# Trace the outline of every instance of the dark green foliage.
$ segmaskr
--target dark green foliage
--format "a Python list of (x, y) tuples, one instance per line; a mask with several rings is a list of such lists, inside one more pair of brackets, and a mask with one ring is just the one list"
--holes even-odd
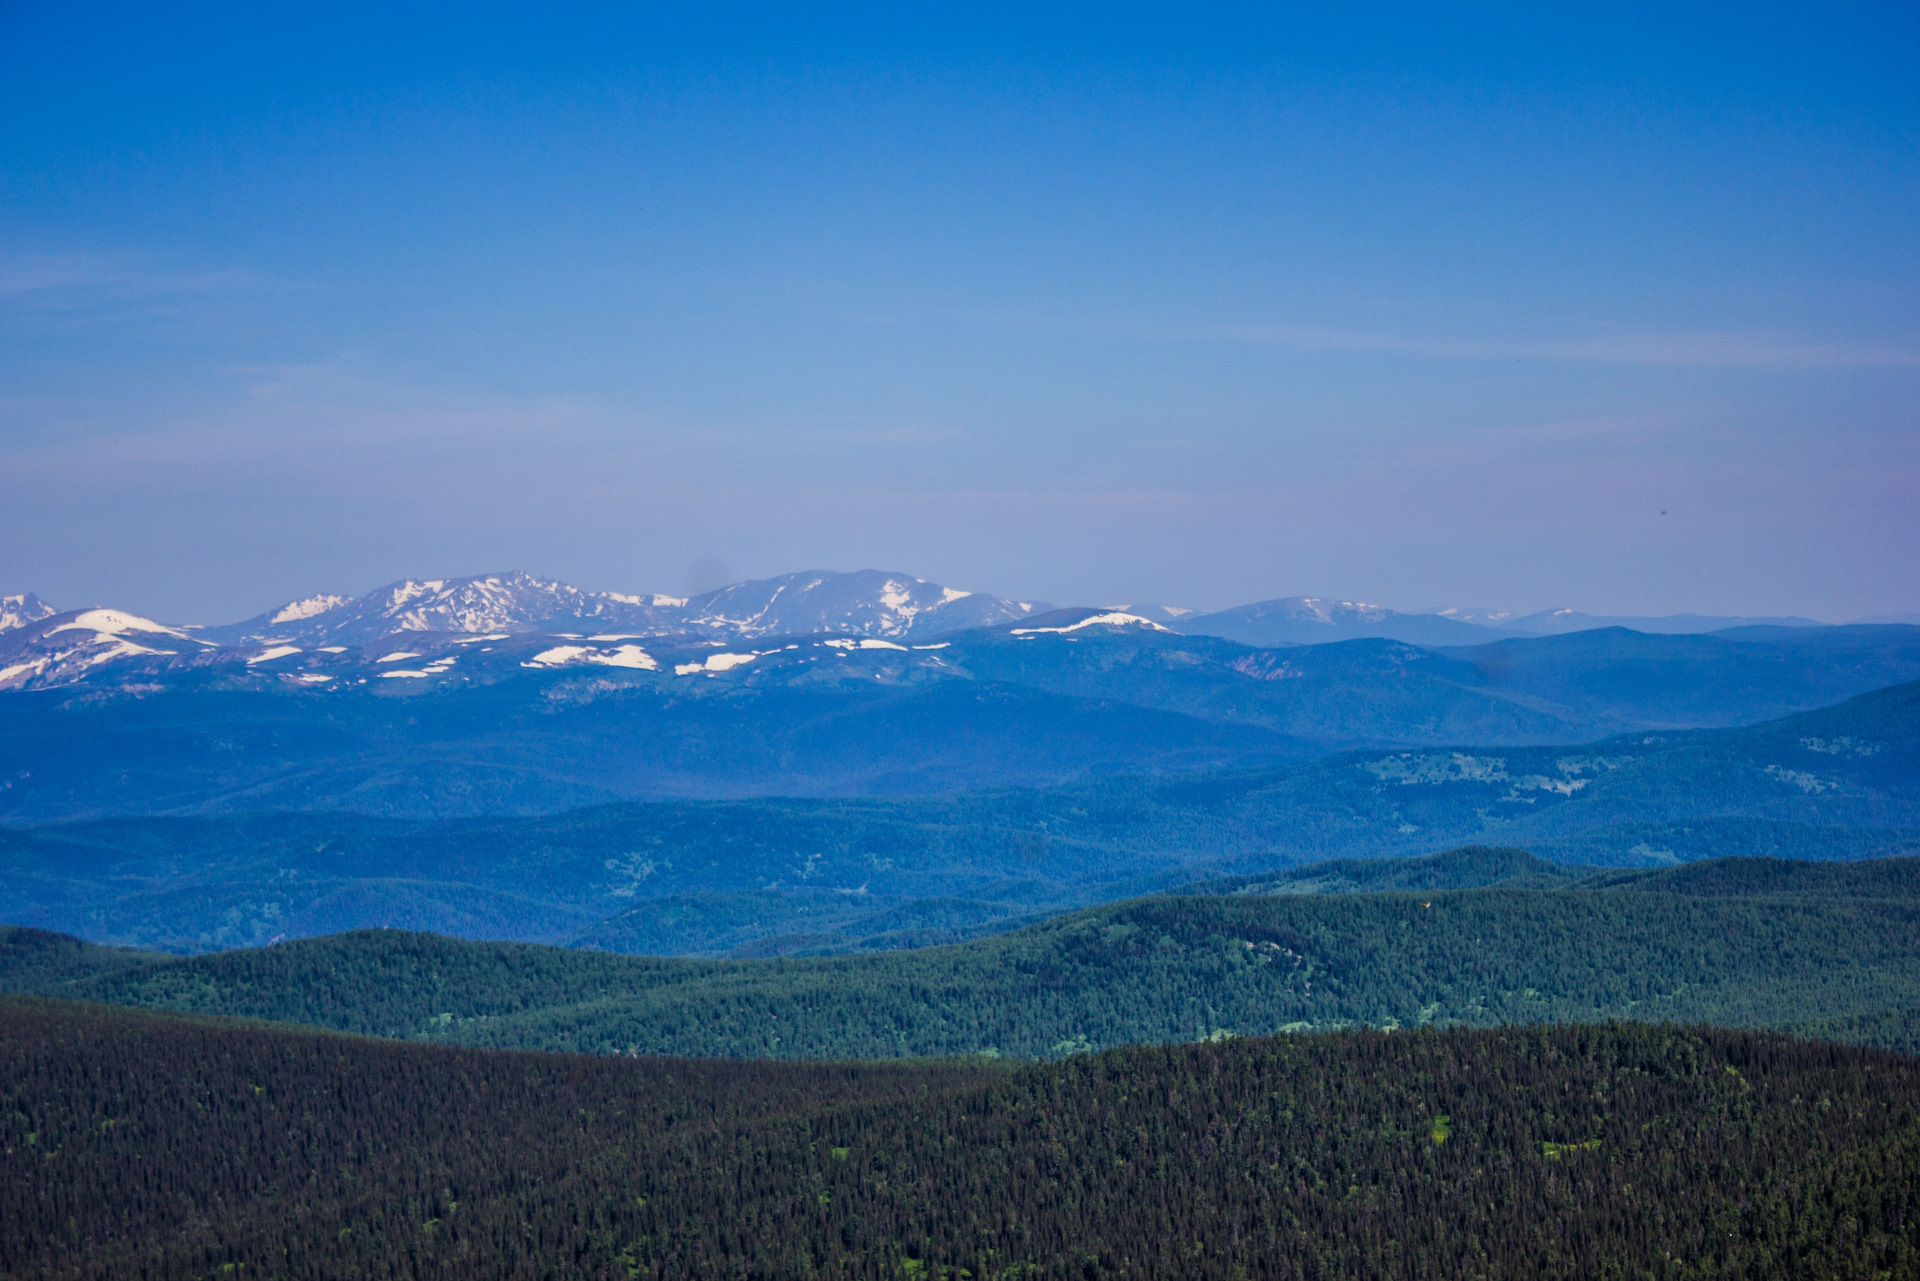
[(199, 1012), (303, 1023), (342, 1031), (391, 1036), (421, 1036), (440, 1029), (439, 1015), (451, 1011), (463, 1020), (490, 1019), (594, 999), (608, 992), (672, 988), (717, 963), (665, 961), (521, 944), (478, 944), (437, 935), (385, 930), (358, 932), (184, 960), (169, 959), (128, 973), (114, 968), (64, 986), (35, 988), (40, 993)]
[(1895, 1050), (1912, 1055), (1920, 1055), (1920, 1005), (1864, 1013), (1850, 1013), (1810, 1020), (1791, 1026), (1789, 1030), (1807, 1037)]
[(1409, 1034), (1362, 1033), (1127, 1050), (1005, 1072), (959, 1064), (895, 1067), (534, 1056), (404, 1045), (21, 1000), (0, 1003), (0, 1271), (40, 1277), (733, 1277), (1619, 1277), (1910, 1277), (1920, 1265), (1920, 1061), (1757, 1034), (1640, 1025)]
[(104, 947), (61, 934), (39, 930), (0, 926), (0, 983), (0, 991), (22, 994), (42, 994), (76, 981), (145, 966), (167, 959), (163, 955), (115, 947)]
[(398, 931), (370, 931), (120, 969), (40, 991), (124, 1004), (302, 1022), (353, 1032), (519, 1048), (772, 1057), (875, 1057), (989, 1052), (1040, 1058), (1114, 1045), (1345, 1026), (1489, 1025), (1634, 1017), (1774, 1028), (1920, 1005), (1920, 903), (1913, 859), (1877, 865), (1731, 864), (1637, 873), (1551, 890), (1503, 888), (1409, 893), (1170, 896), (1117, 903), (957, 946), (851, 956), (730, 961), (648, 959), (517, 944), (482, 944)]
[(881, 899), (859, 894), (798, 894), (777, 892), (700, 894), (651, 899), (572, 935), (568, 946), (643, 955), (699, 954), (741, 956), (809, 955), (951, 944), (1030, 923), (1035, 917), (1009, 915), (1021, 904), (956, 898)]
[(1541, 860), (1523, 849), (1470, 846), (1421, 857), (1403, 859), (1329, 860), (1266, 876), (1230, 878), (1195, 883), (1178, 891), (1193, 894), (1339, 894), (1405, 890), (1446, 890), (1506, 886), (1512, 888), (1547, 888), (1569, 885), (1592, 874), (1591, 869), (1573, 869)]
[(1793, 900), (1811, 896), (1920, 901), (1920, 857), (1902, 857), (1841, 864), (1812, 864), (1772, 858), (1724, 859), (1669, 869), (1599, 873), (1588, 883), (1594, 888), (1625, 888), (1639, 891), (1706, 896), (1751, 897), (1778, 896)]

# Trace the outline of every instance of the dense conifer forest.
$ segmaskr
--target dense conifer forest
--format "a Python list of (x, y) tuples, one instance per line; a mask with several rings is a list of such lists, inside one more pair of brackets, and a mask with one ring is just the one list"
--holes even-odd
[(1881, 1052), (1733, 1031), (1623, 1024), (1409, 1033), (1357, 1032), (1125, 1050), (1009, 1069), (987, 1063), (817, 1064), (543, 1055), (429, 1046), (11, 997), (0, 1012), (0, 1272), (41, 1278), (640, 1277), (1823, 1277), (1912, 1276), (1920, 1266), (1920, 1061)]
[[(1352, 1027), (1476, 1026), (1631, 1018), (1808, 1031), (1913, 1052), (1920, 999), (1920, 859), (1840, 864), (1731, 859), (1662, 870), (1606, 872), (1562, 888), (1490, 888), (1330, 894), (1222, 892), (1152, 897), (1096, 908), (969, 944), (867, 955), (737, 961), (642, 958), (520, 944), (486, 944), (402, 931), (367, 931), (193, 958), (143, 956), (30, 931), (0, 931), (0, 988), (191, 1012), (291, 1021), (357, 1033), (508, 1048), (791, 1058), (866, 1058), (988, 1053), (1046, 1058), (1121, 1045)], [(1524, 854), (1464, 850), (1454, 864), (1459, 875), (1535, 877)], [(1420, 868), (1377, 869), (1405, 879)]]

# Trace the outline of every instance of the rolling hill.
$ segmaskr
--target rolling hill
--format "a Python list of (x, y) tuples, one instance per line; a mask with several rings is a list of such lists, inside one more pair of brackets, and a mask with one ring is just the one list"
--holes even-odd
[[(1043, 789), (996, 789), (932, 797), (688, 801), (598, 806), (548, 815), (427, 821), (307, 812), (106, 819), (0, 829), (0, 919), (122, 944), (194, 951), (381, 925), (483, 938), (588, 943), (613, 950), (664, 953), (799, 952), (957, 941), (1023, 918), (1220, 876), (1262, 876), (1323, 859), (1405, 857), (1463, 844), (1523, 846), (1554, 862), (1633, 866), (1737, 855), (1848, 859), (1920, 851), (1920, 686), (1907, 685), (1757, 727), (1628, 736), (1575, 747), (1351, 752), (1259, 770), (1101, 778)], [(264, 755), (242, 738), (226, 756)], [(878, 763), (887, 739), (867, 744)], [(503, 756), (514, 726), (500, 728)]]
[(649, 958), (377, 929), (177, 960), (82, 948), (59, 935), (15, 930), (1, 949), (0, 990), (182, 1011), (298, 1022), (351, 1032), (495, 1047), (786, 1058), (929, 1056), (984, 1053), (1045, 1058), (1116, 1045), (1347, 1027), (1487, 1026), (1632, 1018), (1793, 1029), (1855, 1018), (1859, 1036), (1907, 1036), (1920, 1003), (1920, 859), (1829, 866), (1752, 859), (1614, 874), (1543, 888), (1522, 888), (1538, 870), (1516, 853), (1468, 851), (1429, 867), (1388, 868), (1400, 881), (1485, 883), (1490, 864), (1521, 869), (1502, 886), (1368, 893), (1263, 893), (1247, 885), (1109, 904), (963, 944), (861, 955), (729, 961)]

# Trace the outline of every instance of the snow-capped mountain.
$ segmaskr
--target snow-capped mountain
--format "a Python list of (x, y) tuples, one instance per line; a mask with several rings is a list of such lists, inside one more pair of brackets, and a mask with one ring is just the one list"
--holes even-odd
[(27, 626), (53, 616), (59, 611), (32, 593), (0, 596), (0, 633)]
[(1516, 616), (1511, 611), (1485, 607), (1449, 607), (1426, 611), (1413, 611), (1417, 613), (1430, 612), (1438, 616), (1497, 630), (1507, 628)]
[[(469, 642), (533, 639), (539, 652), (524, 666), (539, 668), (584, 663), (653, 669), (654, 660), (635, 645), (604, 653), (590, 645), (563, 660), (542, 634), (597, 643), (656, 639), (670, 644), (729, 643), (774, 636), (831, 635), (901, 639), (1023, 620), (1052, 607), (957, 590), (898, 573), (813, 571), (729, 586), (694, 598), (589, 591), (519, 572), (433, 580), (402, 580), (357, 598), (326, 594), (304, 597), (241, 623), (212, 627), (172, 627), (121, 611), (98, 609), (56, 615), (34, 596), (6, 597), (8, 629), (0, 632), (0, 689), (44, 688), (109, 677), (121, 683), (147, 681), (151, 674), (210, 666), (321, 684), (345, 678), (344, 667), (402, 661), (423, 645), (443, 667), (459, 661), (450, 655)], [(409, 666), (384, 666), (381, 675), (427, 675)]]
[(1020, 621), (1052, 608), (1044, 602), (1016, 602), (946, 587), (902, 574), (870, 570), (849, 573), (810, 571), (732, 585), (687, 600), (683, 615), (688, 629), (703, 634), (747, 637), (833, 633), (880, 637), (927, 636), (941, 632)]
[(1216, 636), (1258, 646), (1319, 643), (1352, 639), (1385, 638), (1418, 645), (1473, 645), (1497, 639), (1500, 634), (1484, 627), (1435, 614), (1405, 614), (1378, 605), (1320, 598), (1292, 597), (1260, 602), (1210, 614), (1176, 619), (1167, 625), (1184, 634)]
[(181, 630), (118, 610), (94, 609), (58, 614), (0, 633), (0, 690), (71, 684), (87, 677), (102, 665), (130, 660), (168, 660), (204, 653), (216, 647)]
[(676, 598), (597, 593), (520, 572), (447, 579), (401, 580), (357, 598), (319, 595), (296, 601), (242, 623), (200, 630), (202, 636), (224, 644), (370, 644), (381, 639), (412, 632), (485, 634), (575, 630), (634, 630), (649, 634), (663, 630), (660, 607), (671, 609), (685, 604)]
[(1197, 611), (1189, 608), (1156, 604), (1121, 604), (1106, 607), (1109, 611), (1128, 614), (1170, 627), (1183, 618), (1191, 619), (1197, 615)]
[(689, 598), (590, 591), (521, 572), (393, 583), (357, 598), (326, 594), (303, 597), (242, 623), (215, 627), (171, 626), (124, 611), (100, 608), (60, 613), (30, 593), (0, 598), (0, 690), (42, 689), (84, 682), (136, 688), (180, 678), (327, 688), (401, 688), (407, 680), (490, 679), (527, 670), (623, 668), (675, 676), (771, 666), (775, 651), (805, 650), (804, 663), (865, 650), (925, 649), (915, 670), (941, 667), (930, 639), (970, 629), (1008, 628), (1017, 642), (1051, 634), (1175, 632), (1264, 648), (1380, 638), (1426, 647), (1461, 646), (1617, 625), (1649, 633), (1704, 632), (1751, 624), (1818, 626), (1810, 620), (1716, 617), (1602, 618), (1559, 609), (1519, 618), (1484, 610), (1407, 613), (1360, 602), (1304, 597), (1271, 600), (1208, 614), (1153, 604), (1068, 609), (963, 591), (896, 572), (809, 571), (736, 584)]
[(519, 572), (441, 580), (403, 580), (357, 598), (323, 595), (303, 599), (239, 624), (198, 630), (198, 635), (223, 644), (365, 645), (413, 632), (513, 635), (532, 631), (626, 633), (636, 637), (693, 636), (721, 639), (826, 633), (895, 637), (1016, 621), (1048, 606), (956, 590), (898, 573), (812, 571), (733, 585), (691, 598), (589, 591)]

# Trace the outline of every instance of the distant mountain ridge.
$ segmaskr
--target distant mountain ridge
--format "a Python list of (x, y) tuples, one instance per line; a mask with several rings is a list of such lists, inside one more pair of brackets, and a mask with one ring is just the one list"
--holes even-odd
[(737, 584), (691, 598), (683, 605), (692, 627), (704, 633), (749, 637), (835, 633), (877, 637), (923, 637), (973, 627), (987, 627), (1020, 621), (1053, 609), (1047, 602), (1006, 600), (989, 594), (964, 591), (899, 574), (870, 570), (853, 573), (810, 571)]
[(359, 597), (315, 596), (228, 627), (199, 629), (199, 634), (221, 643), (367, 644), (408, 633), (514, 634), (532, 631), (627, 631), (636, 637), (683, 636), (729, 639), (779, 635), (846, 634), (887, 637), (927, 634), (1014, 621), (1051, 607), (1041, 602), (1017, 602), (947, 587), (902, 574), (872, 570), (844, 573), (816, 570), (739, 583), (691, 597), (593, 592), (519, 572), (440, 580), (402, 580)]
[(1705, 634), (1745, 627), (1815, 628), (1828, 625), (1818, 620), (1797, 616), (1755, 617), (1682, 614), (1663, 616), (1593, 616), (1566, 608), (1541, 611), (1499, 623), (1498, 630), (1511, 634), (1538, 635), (1559, 635), (1582, 631), (1619, 627), (1650, 634)]
[[(240, 623), (213, 627), (171, 626), (121, 610), (93, 609), (58, 612), (34, 595), (0, 598), (0, 691), (55, 687), (117, 675), (136, 682), (211, 661), (257, 665), (298, 653), (337, 654), (353, 648), (445, 644), (447, 639), (503, 641), (535, 634), (597, 641), (734, 642), (774, 636), (834, 635), (905, 640), (1020, 621), (1053, 609), (1043, 601), (1017, 602), (931, 583), (903, 574), (869, 570), (852, 573), (813, 571), (736, 584), (690, 598), (588, 591), (521, 572), (444, 579), (402, 580), (356, 598), (322, 594), (296, 600)], [(613, 657), (615, 665), (653, 666), (636, 652)], [(324, 684), (334, 676), (315, 672), (310, 681)]]
[[(900, 640), (1020, 622), (1054, 610), (1054, 605), (956, 589), (896, 572), (811, 570), (730, 585), (689, 597), (587, 590), (520, 571), (449, 578), (399, 580), (358, 597), (324, 593), (298, 598), (242, 622), (212, 626), (164, 624), (121, 610), (60, 611), (32, 593), (0, 597), (0, 670), (15, 669), (11, 678), (0, 676), (0, 689), (44, 686), (52, 672), (90, 672), (113, 657), (154, 650), (136, 635), (180, 634), (177, 638), (223, 647), (366, 646), (411, 634), (503, 637), (533, 633), (724, 641), (832, 634)], [(1184, 635), (1217, 637), (1260, 648), (1380, 638), (1429, 647), (1478, 645), (1518, 636), (1549, 636), (1619, 627), (1650, 634), (1703, 634), (1743, 627), (1815, 628), (1827, 625), (1803, 617), (1671, 616), (1594, 616), (1563, 608), (1516, 616), (1502, 611), (1453, 609), (1411, 613), (1357, 601), (1294, 595), (1206, 613), (1176, 606), (1134, 603), (1086, 609), (1086, 613), (1128, 614)], [(98, 623), (107, 613), (133, 621), (125, 628), (93, 627), (111, 635), (83, 653), (69, 637), (54, 647), (62, 652), (5, 653), (21, 649), (19, 632), (50, 620), (61, 628), (83, 613)], [(1902, 614), (1868, 622), (1908, 621)]]
[(1361, 639), (1390, 639), (1418, 645), (1473, 645), (1501, 638), (1501, 631), (1432, 614), (1404, 614), (1379, 605), (1308, 597), (1290, 597), (1254, 603), (1215, 613), (1181, 617), (1168, 621), (1167, 626), (1185, 634), (1215, 636), (1259, 647), (1312, 644)]
[(587, 592), (569, 585), (515, 572), (453, 579), (402, 580), (356, 598), (322, 595), (288, 603), (276, 610), (230, 626), (199, 629), (199, 634), (222, 644), (280, 643), (364, 645), (405, 633), (507, 634), (588, 624), (654, 627), (651, 599)]
[[(1819, 628), (1828, 624), (1799, 616), (1754, 617), (1684, 614), (1665, 616), (1594, 616), (1561, 607), (1517, 617), (1501, 611), (1447, 609), (1431, 612), (1404, 612), (1361, 602), (1298, 596), (1262, 601), (1204, 615), (1180, 610), (1155, 619), (1184, 634), (1217, 636), (1257, 646), (1316, 644), (1358, 639), (1390, 639), (1423, 646), (1469, 646), (1515, 637), (1563, 635), (1618, 627), (1655, 635), (1707, 634), (1744, 627)], [(1889, 618), (1866, 622), (1901, 621)]]
[(283, 643), (218, 646), (188, 631), (103, 609), (58, 616), (0, 637), (0, 821), (254, 808), (335, 809), (419, 817), (549, 812), (608, 800), (763, 795), (894, 795), (1048, 783), (1119, 773), (1173, 773), (1268, 764), (1352, 748), (1571, 744), (1626, 733), (1751, 724), (1920, 678), (1920, 627), (1750, 629), (1721, 636), (1655, 636), (1614, 629), (1440, 650), (1375, 639), (1269, 649), (1177, 632), (1132, 614), (1078, 608), (920, 638), (817, 634), (756, 639), (636, 638), (632, 631), (485, 633), (408, 632), (364, 646)]

